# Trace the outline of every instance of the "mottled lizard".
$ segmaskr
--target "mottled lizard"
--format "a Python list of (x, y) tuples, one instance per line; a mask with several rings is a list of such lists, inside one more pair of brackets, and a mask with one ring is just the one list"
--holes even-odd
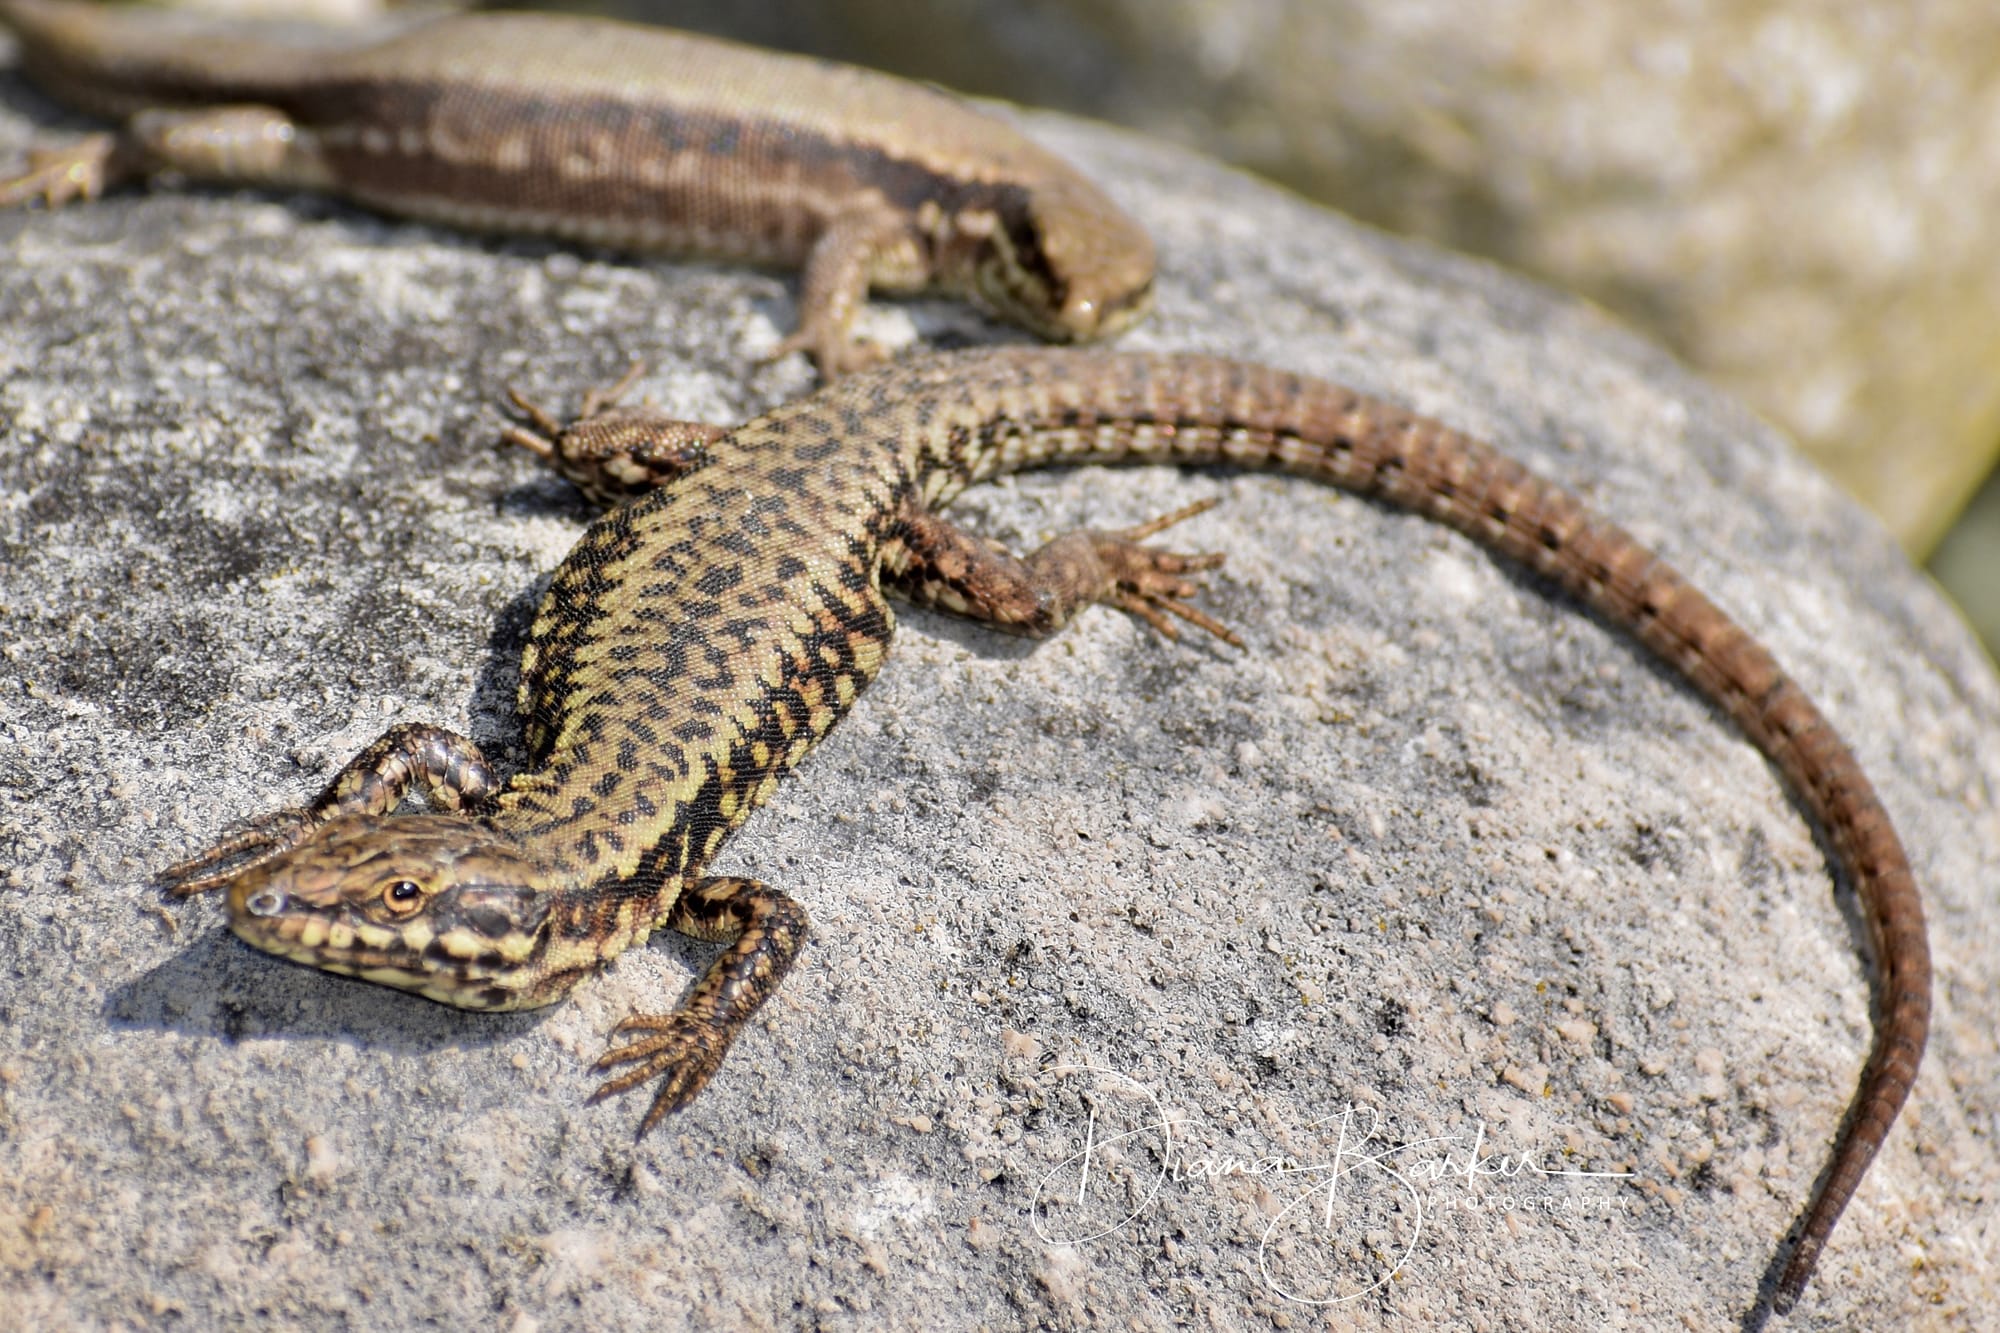
[[(1788, 1310), (1911, 1088), (1927, 1035), (1931, 971), (1919, 894), (1895, 831), (1849, 748), (1765, 648), (1629, 534), (1489, 447), (1435, 422), (1328, 383), (1224, 359), (1011, 349), (929, 356), (848, 379), (733, 430), (675, 422), (596, 393), (566, 431), (538, 409), (515, 435), (603, 499), (639, 492), (598, 519), (554, 575), (524, 649), (519, 707), (527, 728), (528, 765), (502, 784), (470, 741), (432, 725), (398, 726), (349, 764), (310, 806), (273, 813), (165, 875), (175, 893), (227, 887), (232, 929), (259, 949), (484, 1011), (548, 1004), (661, 925), (727, 946), (676, 1011), (627, 1017), (597, 1069), (624, 1067), (591, 1100), (659, 1079), (641, 1134), (693, 1097), (801, 950), (807, 919), (797, 902), (758, 881), (703, 873), (725, 839), (850, 708), (882, 663), (894, 624), (886, 593), (1032, 635), (1052, 634), (1092, 602), (1122, 607), (1172, 637), (1176, 616), (1234, 643), (1232, 633), (1191, 604), (1191, 574), (1219, 564), (1138, 544), (1191, 510), (1121, 532), (1073, 532), (1020, 559), (949, 524), (938, 512), (967, 485), (1011, 470), (1085, 462), (1217, 463), (1301, 474), (1435, 519), (1541, 574), (1650, 648), (1732, 718), (1783, 776), (1854, 884), (1875, 944), (1877, 1021), (1870, 1057), (1773, 1303)], [(415, 788), (437, 813), (394, 813)]]
[(125, 177), (166, 170), (201, 179), (320, 189), (399, 215), (484, 230), (532, 233), (629, 250), (696, 254), (803, 268), (800, 327), (771, 354), (806, 350), (829, 376), (870, 364), (880, 350), (850, 336), (851, 319), (870, 288), (958, 292), (1051, 341), (1083, 341), (1114, 335), (1150, 308), (1155, 254), (1148, 234), (1077, 170), (1002, 123), (939, 91), (861, 69), (749, 49), (729, 42), (605, 20), (529, 13), (460, 14), (420, 21), (390, 35), (299, 25), (257, 25), (53, 0), (0, 0), (0, 23), (16, 32), (27, 74), (54, 97), (125, 127), (33, 153), (28, 171), (0, 182), (0, 206), (88, 197)]

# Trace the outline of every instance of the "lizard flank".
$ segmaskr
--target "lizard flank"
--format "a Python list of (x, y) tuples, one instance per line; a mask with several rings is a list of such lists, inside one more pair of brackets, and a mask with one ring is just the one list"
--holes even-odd
[[(1895, 830), (1849, 748), (1768, 651), (1664, 562), (1570, 494), (1451, 428), (1325, 382), (1228, 360), (1009, 349), (928, 357), (851, 378), (732, 430), (678, 423), (597, 393), (567, 431), (536, 409), (515, 436), (601, 496), (644, 492), (600, 517), (553, 576), (525, 648), (518, 708), (526, 723), (528, 765), (503, 784), (469, 741), (434, 726), (402, 725), (349, 764), (310, 806), (270, 814), (164, 876), (178, 894), (226, 888), (232, 929), (257, 948), (477, 1010), (545, 1005), (662, 925), (727, 946), (677, 1011), (628, 1017), (597, 1068), (617, 1071), (592, 1099), (658, 1080), (641, 1134), (693, 1097), (800, 952), (805, 912), (777, 887), (704, 872), (724, 840), (849, 709), (883, 662), (894, 624), (887, 593), (1032, 635), (1052, 633), (1092, 602), (1126, 609), (1172, 637), (1180, 620), (1237, 641), (1194, 605), (1192, 575), (1222, 556), (1181, 556), (1140, 543), (1191, 510), (1120, 532), (1077, 531), (1018, 558), (952, 526), (939, 513), (965, 486), (1007, 471), (1080, 462), (1216, 463), (1303, 475), (1437, 520), (1544, 577), (1649, 648), (1730, 718), (1777, 769), (1853, 884), (1876, 948), (1876, 1028), (1867, 1063), (1773, 1302), (1789, 1310), (1911, 1089), (1928, 1032), (1931, 966), (1918, 891)], [(413, 788), (430, 798), (433, 814), (394, 813)]]
[(17, 33), (27, 74), (56, 98), (125, 127), (33, 153), (28, 171), (0, 182), (0, 208), (40, 197), (54, 207), (130, 177), (163, 170), (201, 179), (328, 191), (393, 214), (474, 229), (538, 234), (632, 251), (694, 254), (803, 269), (800, 327), (771, 354), (808, 351), (828, 377), (870, 365), (880, 350), (850, 336), (850, 322), (871, 287), (902, 293), (936, 287), (971, 299), (1048, 340), (1085, 341), (1115, 335), (1150, 309), (1153, 271), (1151, 238), (1075, 169), (1002, 123), (934, 90), (865, 70), (755, 50), (723, 41), (604, 20), (525, 13), (458, 14), (382, 31), (235, 23), (53, 0), (0, 0), (0, 23)]

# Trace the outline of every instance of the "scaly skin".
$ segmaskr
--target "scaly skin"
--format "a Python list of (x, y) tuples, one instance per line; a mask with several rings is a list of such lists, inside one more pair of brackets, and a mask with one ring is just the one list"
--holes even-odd
[(53, 0), (0, 0), (0, 21), (17, 33), (27, 74), (52, 95), (85, 111), (125, 121), (124, 130), (33, 154), (28, 171), (0, 182), (0, 208), (41, 197), (51, 206), (94, 195), (120, 179), (164, 169), (203, 179), (325, 190), (394, 214), (482, 230), (531, 233), (636, 251), (700, 254), (804, 269), (800, 329), (774, 352), (809, 351), (828, 376), (867, 366), (880, 351), (849, 336), (851, 318), (871, 287), (902, 292), (934, 287), (969, 297), (1051, 341), (1085, 341), (1115, 335), (1150, 308), (1154, 252), (1148, 234), (1075, 169), (1001, 123), (938, 91), (865, 70), (755, 50), (724, 41), (598, 19), (526, 13), (463, 14), (366, 30), (252, 24)]
[[(1180, 514), (1123, 533), (1073, 533), (1020, 560), (955, 529), (936, 515), (964, 486), (1010, 470), (1089, 461), (1220, 463), (1299, 474), (1435, 518), (1544, 576), (1649, 647), (1734, 720), (1780, 772), (1854, 884), (1877, 945), (1877, 1025), (1869, 1061), (1773, 1304), (1788, 1309), (1910, 1090), (1928, 1030), (1930, 966), (1919, 896), (1894, 829), (1850, 750), (1767, 650), (1628, 534), (1485, 445), (1385, 403), (1297, 375), (1209, 358), (1015, 350), (937, 356), (852, 379), (730, 431), (673, 423), (594, 395), (585, 418), (567, 432), (530, 407), (534, 430), (514, 434), (599, 493), (645, 492), (597, 520), (554, 576), (525, 649), (520, 701), (530, 750), (527, 769), (497, 786), (469, 743), (432, 727), (399, 728), (353, 763), (312, 807), (275, 814), (167, 876), (181, 893), (227, 885), (232, 928), (259, 948), (481, 1010), (545, 1004), (662, 924), (730, 944), (681, 1010), (621, 1026), (648, 1036), (611, 1051), (599, 1066), (633, 1065), (597, 1095), (661, 1079), (641, 1132), (694, 1095), (803, 943), (804, 913), (773, 888), (702, 873), (724, 840), (845, 713), (881, 665), (894, 625), (885, 590), (1029, 634), (1051, 633), (1093, 601), (1122, 606), (1171, 634), (1174, 616), (1230, 637), (1193, 607), (1187, 574), (1219, 563), (1137, 545)], [(389, 814), (411, 785), (426, 787), (442, 814)]]

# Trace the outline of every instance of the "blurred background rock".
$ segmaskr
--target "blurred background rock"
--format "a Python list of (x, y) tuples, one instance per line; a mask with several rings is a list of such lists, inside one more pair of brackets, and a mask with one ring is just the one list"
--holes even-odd
[(2000, 449), (2000, 284), (1992, 220), (2000, 215), (2000, 8), (1981, 0), (1674, 0), (1658, 5), (1590, 5), (1568, 0), (631, 0), (564, 7), (680, 26), (874, 66), (969, 92), (1080, 112), (1195, 145), (1378, 225), (1491, 258), (1591, 297), (1646, 330), (1786, 429), (1940, 576), (1991, 645), (2000, 643), (2000, 485), (1982, 486)]

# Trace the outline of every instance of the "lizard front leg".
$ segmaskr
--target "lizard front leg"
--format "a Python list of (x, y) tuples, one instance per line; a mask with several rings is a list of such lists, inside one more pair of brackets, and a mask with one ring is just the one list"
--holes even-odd
[(28, 171), (0, 181), (0, 207), (12, 207), (40, 196), (51, 209), (77, 199), (90, 200), (112, 185), (157, 171), (176, 171), (196, 179), (327, 188), (332, 184), (313, 135), (274, 107), (236, 104), (190, 111), (152, 110), (139, 113), (119, 132), (91, 134), (67, 146), (31, 150)]
[(315, 828), (344, 815), (384, 815), (396, 809), (412, 788), (420, 785), (430, 807), (443, 812), (477, 809), (489, 801), (498, 786), (490, 766), (475, 743), (449, 730), (426, 724), (396, 725), (344, 766), (320, 794), (306, 806), (280, 809), (258, 817), (201, 854), (171, 866), (157, 877), (162, 889), (178, 897), (222, 887), (239, 876), (298, 847)]
[(730, 1045), (762, 1004), (769, 998), (804, 947), (808, 919), (801, 904), (756, 880), (736, 877), (712, 877), (701, 880), (678, 897), (664, 924), (699, 939), (724, 942), (730, 946), (716, 959), (678, 1010), (666, 1015), (632, 1015), (618, 1024), (612, 1034), (641, 1033), (651, 1034), (606, 1052), (592, 1068), (602, 1071), (629, 1064), (635, 1067), (606, 1081), (589, 1099), (591, 1104), (655, 1078), (663, 1080), (637, 1132), (642, 1137), (666, 1115), (688, 1103), (712, 1076)]
[(765, 359), (771, 362), (797, 350), (808, 353), (826, 381), (871, 367), (887, 359), (884, 348), (851, 335), (852, 320), (873, 286), (907, 291), (921, 289), (932, 276), (908, 224), (893, 212), (875, 209), (855, 209), (837, 216), (816, 241), (806, 261), (801, 286), (799, 328), (776, 346)]

